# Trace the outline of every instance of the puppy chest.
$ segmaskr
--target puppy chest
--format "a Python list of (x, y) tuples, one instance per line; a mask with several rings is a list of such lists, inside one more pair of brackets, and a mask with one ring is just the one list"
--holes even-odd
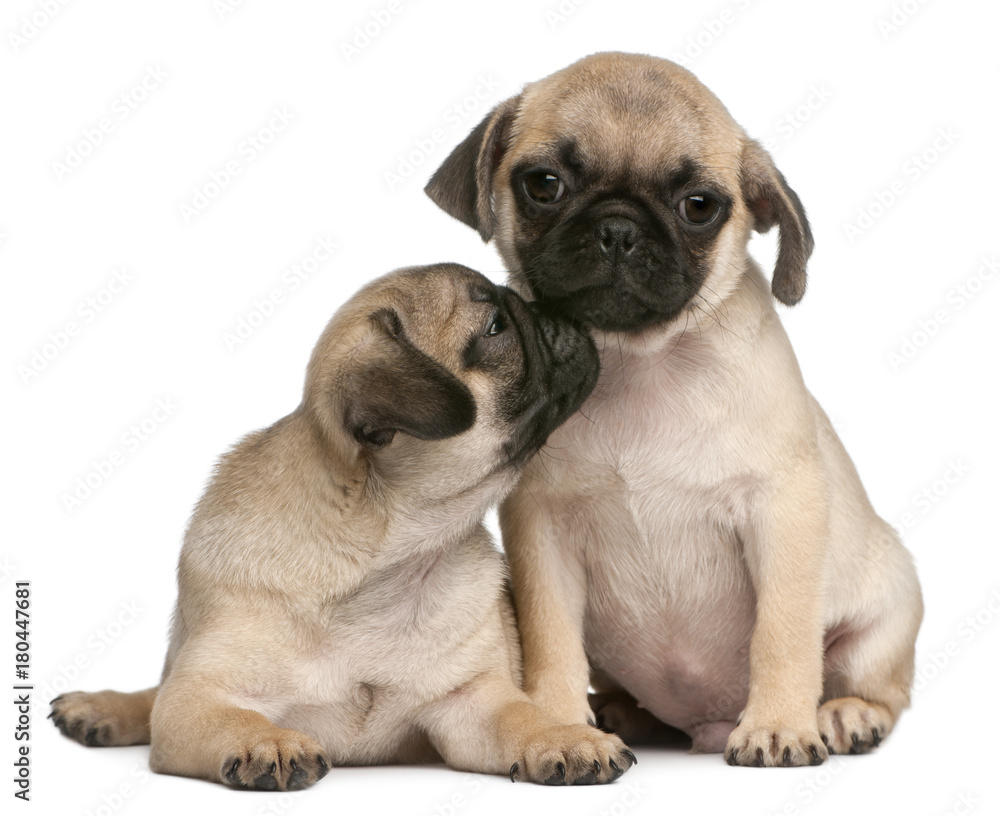
[(743, 700), (741, 688), (746, 683), (749, 641), (755, 617), (755, 597), (738, 538), (715, 511), (705, 512), (706, 499), (697, 491), (666, 490), (662, 483), (645, 491), (640, 485), (627, 485), (614, 501), (592, 502), (590, 511), (564, 515), (560, 533), (584, 554), (586, 573), (585, 647), (592, 665), (642, 700), (669, 701), (670, 708), (656, 713), (679, 727), (700, 717), (724, 716), (729, 710), (708, 711), (711, 702), (726, 699)]
[(477, 650), (447, 641), (440, 643), (419, 633), (381, 629), (349, 632), (325, 644), (287, 674), (287, 696), (275, 721), (283, 727), (297, 728), (313, 736), (325, 746), (337, 762), (349, 763), (398, 762), (407, 746), (420, 739), (421, 730), (417, 725), (421, 711), (467, 681), (477, 664)]
[(466, 576), (442, 574), (443, 585), (438, 585), (432, 573), (394, 570), (391, 575), (378, 578), (348, 599), (341, 599), (325, 610), (326, 622), (320, 639), (301, 649), (288, 685), (292, 699), (288, 708), (327, 721), (347, 745), (364, 735), (365, 739), (390, 741), (410, 727), (421, 707), (450, 693), (488, 666), (504, 643), (497, 601), (500, 578), (498, 559), (492, 556)]
[(587, 549), (587, 601), (585, 617), (585, 648), (591, 664), (648, 706), (658, 705), (655, 715), (680, 728), (703, 719), (724, 719), (738, 712), (745, 699), (750, 638), (755, 618), (755, 597), (736, 543), (723, 535), (681, 538), (670, 527), (634, 533), (635, 539), (616, 548), (600, 547)]
[(624, 499), (615, 520), (609, 515), (576, 525), (569, 537), (578, 539), (586, 563), (588, 614), (595, 624), (604, 619), (618, 619), (641, 630), (663, 628), (699, 639), (754, 615), (755, 598), (738, 536), (712, 518), (657, 504), (654, 496), (632, 496)]
[(687, 492), (697, 491), (696, 500), (702, 503), (716, 501), (715, 496), (743, 490), (737, 480), (745, 469), (739, 445), (734, 443), (738, 423), (725, 407), (691, 393), (676, 393), (665, 377), (652, 377), (647, 374), (630, 384), (613, 380), (603, 391), (600, 384), (589, 402), (563, 426), (551, 435), (549, 445), (552, 456), (545, 460), (547, 467), (565, 467), (578, 482), (595, 469), (609, 469), (632, 493), (650, 491), (661, 503), (672, 500), (659, 486), (672, 481)]

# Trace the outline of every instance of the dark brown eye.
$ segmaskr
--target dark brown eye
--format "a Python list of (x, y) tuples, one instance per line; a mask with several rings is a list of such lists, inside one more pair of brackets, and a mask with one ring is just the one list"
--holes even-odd
[(720, 204), (716, 199), (703, 195), (693, 195), (682, 199), (677, 208), (678, 213), (683, 220), (689, 224), (697, 226), (703, 226), (714, 220), (720, 211)]
[(565, 192), (565, 185), (559, 177), (547, 171), (532, 171), (523, 177), (523, 185), (525, 193), (535, 202), (545, 204), (555, 203), (561, 199)]
[(502, 316), (498, 312), (493, 317), (483, 337), (493, 337), (503, 332), (506, 326)]

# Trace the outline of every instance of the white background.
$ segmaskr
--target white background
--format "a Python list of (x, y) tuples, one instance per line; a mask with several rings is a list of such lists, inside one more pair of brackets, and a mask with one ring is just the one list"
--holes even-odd
[[(13, 581), (32, 581), (32, 802), (15, 807), (42, 813), (415, 813), (748, 813), (999, 813), (995, 743), (1000, 597), (997, 517), (999, 282), (984, 261), (998, 258), (998, 5), (988, 2), (718, 2), (710, 4), (600, 0), (479, 4), (444, 0), (339, 3), (246, 1), (227, 14), (224, 2), (68, 2), (51, 15), (43, 1), (11, 0), (0, 11), (0, 266), (3, 276), (3, 481), (2, 606), (13, 619)], [(437, 768), (335, 768), (319, 786), (294, 796), (240, 793), (199, 781), (149, 775), (146, 748), (92, 750), (67, 741), (45, 719), (47, 698), (63, 688), (141, 688), (157, 682), (174, 594), (174, 567), (185, 521), (218, 455), (245, 432), (269, 424), (296, 406), (309, 350), (332, 312), (364, 281), (399, 266), (454, 259), (503, 279), (498, 257), (473, 232), (436, 209), (421, 189), (432, 171), (490, 108), (523, 85), (594, 51), (613, 49), (683, 58), (753, 136), (768, 140), (778, 165), (808, 208), (816, 239), (807, 297), (783, 315), (808, 383), (835, 422), (881, 515), (903, 527), (922, 579), (927, 611), (918, 646), (919, 689), (896, 731), (874, 754), (793, 770), (731, 769), (717, 756), (689, 756), (683, 748), (639, 748), (640, 765), (611, 787), (551, 790)], [(339, 248), (295, 289), (284, 274), (315, 252), (322, 238)], [(13, 709), (8, 705), (0, 755), (5, 800), (12, 797)], [(2, 677), (13, 685), (14, 637), (8, 623)], [(66, 500), (87, 477), (101, 484), (75, 506)], [(220, 192), (211, 178), (233, 160), (239, 171)], [(242, 319), (257, 324), (244, 343), (226, 345)], [(275, 289), (285, 298), (264, 317), (251, 315)], [(214, 196), (198, 214), (184, 218), (198, 190)], [(775, 247), (771, 237), (755, 241), (754, 253), (766, 263)], [(123, 269), (129, 282), (106, 291), (114, 271)]]

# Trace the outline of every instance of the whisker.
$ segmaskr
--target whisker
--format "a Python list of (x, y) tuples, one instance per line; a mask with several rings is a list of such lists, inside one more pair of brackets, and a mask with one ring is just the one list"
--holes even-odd
[(564, 458), (556, 456), (549, 451), (545, 448), (541, 448), (538, 454), (544, 455), (553, 460), (559, 462), (573, 462), (574, 460), (570, 458)]
[[(747, 344), (751, 343), (745, 337), (734, 331), (728, 326), (723, 323), (715, 306), (699, 294), (698, 297), (707, 304), (712, 311), (711, 316), (723, 331), (727, 332)], [(707, 315), (708, 313), (697, 304), (693, 305)]]
[(625, 384), (625, 365), (620, 333), (616, 333), (618, 345), (621, 373), (621, 382), (623, 389)]
[(678, 335), (673, 345), (666, 354), (650, 367), (659, 366), (674, 352), (687, 330), (691, 314), (690, 310), (686, 310), (685, 327)]
[[(543, 457), (539, 455), (535, 459), (545, 470), (546, 475), (549, 477), (548, 480), (542, 480), (551, 487), (556, 488), (557, 486), (553, 475)], [(540, 448), (539, 454), (543, 451)]]

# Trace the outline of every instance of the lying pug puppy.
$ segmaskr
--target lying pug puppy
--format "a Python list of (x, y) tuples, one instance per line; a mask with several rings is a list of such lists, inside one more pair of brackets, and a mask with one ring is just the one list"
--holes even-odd
[[(723, 751), (731, 765), (820, 764), (829, 753), (863, 752), (879, 744), (908, 703), (923, 602), (912, 560), (888, 524), (878, 517), (826, 415), (807, 390), (771, 298), (793, 305), (804, 295), (812, 237), (803, 207), (766, 152), (739, 127), (721, 104), (692, 74), (667, 60), (611, 52), (585, 58), (499, 105), (446, 160), (426, 189), (441, 208), (494, 241), (518, 290), (592, 329), (603, 360), (595, 395), (550, 440), (563, 453), (539, 479), (537, 462), (500, 510), (524, 652), (525, 687), (533, 700), (561, 720), (582, 723), (589, 718), (588, 680), (606, 694), (593, 701), (601, 719), (634, 740), (658, 720), (689, 733), (695, 751)], [(750, 233), (780, 228), (778, 252), (770, 286), (746, 250)]]
[(446, 264), (398, 271), (368, 285), (336, 313), (312, 353), (301, 406), (269, 428), (249, 435), (222, 458), (188, 528), (178, 569), (179, 595), (161, 685), (141, 692), (70, 693), (53, 700), (51, 717), (63, 733), (87, 745), (151, 744), (150, 765), (157, 772), (204, 778), (240, 788), (294, 791), (320, 780), (332, 765), (443, 761), (456, 768), (549, 784), (589, 784), (613, 781), (636, 761), (620, 740), (585, 724), (562, 724), (532, 704), (520, 687), (520, 653), (502, 561), (482, 523), (485, 511), (513, 487), (522, 465), (589, 393), (597, 377), (597, 353), (589, 337), (464, 266)]

